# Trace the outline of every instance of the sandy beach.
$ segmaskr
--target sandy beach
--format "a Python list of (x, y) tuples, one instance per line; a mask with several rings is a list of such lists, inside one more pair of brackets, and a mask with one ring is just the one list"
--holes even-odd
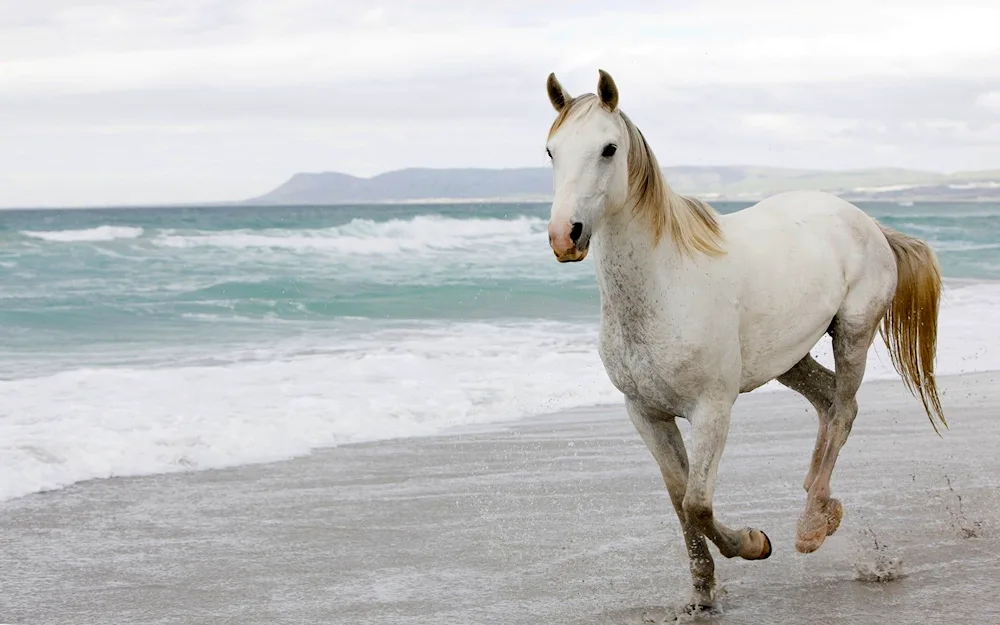
[[(489, 430), (333, 448), (291, 461), (210, 471), (92, 481), (0, 503), (0, 622), (24, 624), (335, 623), (423, 624), (636, 623), (659, 619), (688, 593), (689, 575), (679, 528), (654, 462), (619, 405), (539, 417)], [(775, 554), (763, 563), (716, 559), (720, 585), (726, 589), (719, 623), (1000, 623), (1000, 374), (975, 374), (941, 379), (950, 428), (938, 439), (916, 401), (896, 382), (866, 382), (860, 395), (861, 413), (834, 474), (833, 489), (846, 508), (843, 525), (816, 554), (796, 554), (793, 527), (806, 498), (801, 486), (815, 431), (815, 415), (803, 399), (788, 392), (750, 394), (739, 399), (715, 497), (717, 515), (731, 526), (753, 525), (769, 533)], [(882, 584), (857, 581), (857, 566), (873, 565), (879, 555), (901, 559), (902, 578)]]

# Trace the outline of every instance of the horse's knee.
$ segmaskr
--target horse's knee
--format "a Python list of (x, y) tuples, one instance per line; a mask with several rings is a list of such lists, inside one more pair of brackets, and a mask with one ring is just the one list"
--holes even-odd
[(844, 418), (844, 417), (852, 419), (857, 415), (859, 408), (856, 395), (852, 395), (848, 397), (839, 397), (834, 406), (835, 411), (838, 417)]
[(711, 505), (703, 501), (686, 498), (683, 503), (683, 511), (689, 524), (703, 531), (713, 522), (713, 511)]
[(833, 407), (831, 423), (835, 431), (839, 431), (844, 435), (849, 434), (852, 428), (853, 423), (859, 412), (859, 408), (856, 397), (852, 396), (847, 398), (840, 398)]

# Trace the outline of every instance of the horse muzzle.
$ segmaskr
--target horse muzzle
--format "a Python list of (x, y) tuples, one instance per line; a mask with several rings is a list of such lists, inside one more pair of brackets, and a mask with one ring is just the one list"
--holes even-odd
[(584, 232), (584, 225), (580, 222), (572, 222), (554, 223), (550, 222), (548, 230), (550, 246), (558, 262), (578, 262), (584, 260), (588, 252), (589, 235)]

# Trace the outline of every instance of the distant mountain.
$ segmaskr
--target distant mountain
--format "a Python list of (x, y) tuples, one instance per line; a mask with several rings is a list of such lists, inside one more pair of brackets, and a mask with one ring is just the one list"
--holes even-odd
[(271, 192), (249, 201), (255, 204), (321, 204), (370, 203), (450, 199), (464, 200), (486, 198), (523, 199), (551, 196), (552, 183), (551, 170), (544, 168), (501, 169), (423, 169), (413, 168), (384, 173), (370, 178), (360, 178), (334, 172), (322, 173), (299, 173)]
[[(893, 168), (832, 171), (746, 166), (680, 166), (663, 168), (667, 181), (676, 191), (708, 200), (753, 201), (778, 192), (799, 189), (818, 189), (833, 192), (855, 201), (1000, 201), (1000, 171), (978, 171), (949, 174)], [(299, 173), (269, 193), (243, 202), (258, 205), (340, 204), (451, 201), (546, 201), (552, 197), (552, 177), (550, 168), (486, 169), (441, 169), (411, 168), (384, 173), (370, 178), (361, 178), (337, 172)]]

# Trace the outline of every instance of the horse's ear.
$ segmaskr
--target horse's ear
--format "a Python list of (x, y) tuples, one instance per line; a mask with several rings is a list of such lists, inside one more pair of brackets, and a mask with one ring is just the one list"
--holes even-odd
[(549, 99), (552, 105), (557, 112), (561, 112), (571, 100), (570, 96), (563, 88), (556, 78), (554, 73), (550, 73), (548, 77), (546, 85)]
[(608, 73), (599, 69), (598, 93), (601, 102), (604, 107), (613, 113), (618, 106), (619, 98), (618, 90), (614, 81)]

